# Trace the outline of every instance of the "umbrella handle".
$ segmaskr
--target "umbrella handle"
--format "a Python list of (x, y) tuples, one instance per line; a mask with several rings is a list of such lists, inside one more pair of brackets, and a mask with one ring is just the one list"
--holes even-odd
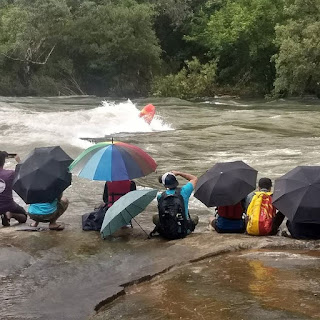
[(141, 226), (135, 219), (135, 218), (130, 215), (132, 218), (138, 225), (148, 237), (150, 239), (149, 235)]

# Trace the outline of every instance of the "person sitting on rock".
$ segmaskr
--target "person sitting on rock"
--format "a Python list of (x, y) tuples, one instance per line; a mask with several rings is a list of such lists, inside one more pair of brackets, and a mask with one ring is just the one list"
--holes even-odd
[[(320, 239), (320, 224), (312, 223), (298, 223), (287, 220), (286, 225), (290, 233), (291, 237), (296, 239), (311, 240), (316, 240)], [(289, 236), (285, 231), (281, 234), (284, 236)]]
[[(132, 180), (124, 180), (122, 181), (108, 181), (105, 183), (103, 195), (103, 202), (98, 205), (93, 212), (85, 213), (82, 217), (82, 229), (85, 231), (100, 231), (105, 215), (110, 207), (119, 199), (128, 192), (136, 190), (136, 183)], [(122, 227), (132, 227), (131, 223)]]
[(128, 192), (136, 190), (136, 183), (132, 180), (125, 180), (121, 181), (107, 181), (105, 184), (104, 190), (103, 197), (104, 206), (111, 207), (116, 200), (117, 202), (117, 200)]
[(209, 219), (209, 225), (215, 229), (219, 233), (245, 233), (245, 226), (244, 213), (245, 211), (243, 201), (242, 201), (234, 205), (224, 206), (218, 206), (216, 209), (216, 216)]
[[(170, 171), (159, 177), (159, 182), (163, 184), (167, 190), (157, 196), (158, 203), (158, 214), (153, 216), (153, 222), (156, 226), (154, 230), (151, 232), (151, 236), (157, 232), (162, 236), (168, 239), (175, 239), (182, 238), (194, 231), (195, 227), (198, 223), (198, 216), (190, 216), (188, 208), (189, 200), (190, 197), (198, 180), (196, 176), (190, 174), (177, 171)], [(181, 188), (177, 188), (179, 183), (176, 177), (178, 175), (190, 181)]]
[[(6, 227), (10, 225), (10, 219), (13, 218), (20, 223), (25, 223), (27, 219), (27, 215), (25, 210), (13, 200), (12, 189), (15, 172), (14, 170), (10, 170), (4, 169), (5, 159), (9, 156), (7, 152), (4, 151), (0, 151), (0, 212), (2, 220), (2, 225)], [(15, 155), (15, 159), (18, 164), (20, 160), (19, 155)]]
[(272, 186), (272, 181), (268, 178), (261, 178), (258, 183), (258, 191), (253, 192), (248, 195), (246, 199), (247, 226), (246, 227), (247, 233), (253, 235), (276, 235), (280, 226), (284, 219), (284, 215), (280, 211), (276, 211), (276, 208), (272, 204), (272, 194), (271, 190)]

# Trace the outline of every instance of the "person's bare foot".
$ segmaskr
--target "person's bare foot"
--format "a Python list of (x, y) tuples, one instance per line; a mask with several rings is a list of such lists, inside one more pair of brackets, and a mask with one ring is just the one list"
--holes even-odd
[(30, 227), (37, 227), (39, 223), (40, 222), (34, 222), (30, 224)]

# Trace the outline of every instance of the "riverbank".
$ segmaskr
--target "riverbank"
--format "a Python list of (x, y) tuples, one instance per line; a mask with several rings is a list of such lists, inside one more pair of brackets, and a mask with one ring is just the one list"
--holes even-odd
[(194, 262), (213, 256), (236, 251), (255, 248), (320, 249), (320, 241), (301, 241), (280, 237), (254, 237), (243, 235), (221, 235), (211, 231), (196, 233), (184, 239), (168, 242), (158, 238), (147, 240), (142, 231), (136, 228), (123, 230), (108, 240), (102, 242), (98, 233), (84, 232), (77, 230), (67, 229), (62, 232), (45, 231), (41, 232), (20, 232), (21, 225), (8, 228), (0, 228), (0, 245), (1, 279), (0, 292), (6, 302), (1, 306), (4, 319), (86, 319), (90, 316), (94, 318), (94, 314), (117, 297), (126, 293), (126, 289), (134, 284), (149, 280), (156, 276)]

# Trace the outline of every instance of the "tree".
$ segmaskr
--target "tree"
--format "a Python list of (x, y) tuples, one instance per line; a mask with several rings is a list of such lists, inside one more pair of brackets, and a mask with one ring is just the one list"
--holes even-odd
[(186, 99), (194, 97), (213, 96), (214, 94), (216, 71), (216, 63), (212, 61), (206, 64), (201, 64), (198, 59), (194, 57), (191, 61), (186, 61), (186, 66), (176, 74), (170, 74), (164, 77), (156, 78), (153, 84), (153, 94), (158, 96), (175, 97)]
[(89, 91), (93, 89), (89, 83), (100, 84), (100, 92), (122, 95), (145, 94), (148, 90), (148, 85), (155, 69), (160, 65), (160, 56), (161, 50), (153, 29), (153, 12), (152, 7), (146, 4), (139, 4), (132, 0), (123, 0), (118, 2), (108, 1), (102, 1), (97, 3), (92, 1), (84, 1), (74, 15), (74, 19), (69, 29), (69, 53), (76, 65), (81, 66), (82, 77), (86, 79), (86, 85)]
[(275, 82), (275, 92), (278, 94), (301, 95), (305, 93), (313, 93), (320, 94), (320, 2), (317, 0), (287, 0), (285, 8), (285, 21), (276, 27), (276, 38), (275, 43), (279, 46), (279, 51), (274, 57), (277, 75)]
[(15, 1), (14, 4), (6, 4), (1, 8), (0, 27), (0, 55), (6, 58), (3, 62), (16, 62), (14, 66), (19, 66), (18, 74), (21, 82), (25, 87), (29, 86), (33, 75), (39, 67), (45, 65), (58, 48), (63, 44), (63, 37), (65, 30), (66, 23), (70, 17), (70, 12), (64, 0), (48, 0), (44, 1), (38, 0), (34, 1)]
[(248, 86), (261, 92), (268, 92), (272, 87), (275, 75), (274, 62), (270, 61), (271, 57), (276, 53), (276, 47), (273, 42), (275, 35), (274, 27), (282, 18), (282, 0), (228, 0), (224, 2), (218, 1), (209, 1), (213, 12), (209, 15), (203, 11), (193, 22), (193, 30), (191, 34), (187, 39), (193, 42), (200, 43), (203, 47), (207, 48), (207, 55), (208, 59), (218, 59), (218, 81), (221, 85)]

